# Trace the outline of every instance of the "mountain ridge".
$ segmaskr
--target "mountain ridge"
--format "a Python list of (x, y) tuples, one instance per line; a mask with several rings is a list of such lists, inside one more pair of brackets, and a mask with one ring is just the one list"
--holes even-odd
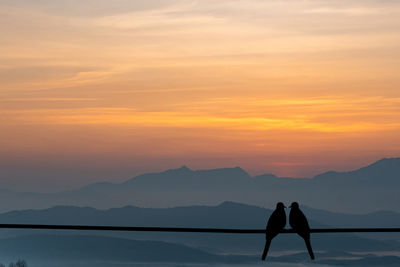
[[(137, 226), (168, 227), (219, 228), (265, 229), (265, 224), (273, 210), (245, 204), (232, 202), (225, 202), (215, 206), (195, 206), (160, 209), (131, 207), (125, 207), (102, 210), (88, 208), (59, 206), (43, 210), (14, 211), (0, 214), (1, 223), (81, 225)], [(141, 240), (154, 240), (179, 243), (195, 247), (211, 247), (215, 250), (229, 252), (252, 251), (256, 250), (263, 246), (265, 236), (261, 235), (206, 234), (184, 233), (122, 232), (89, 232), (95, 235), (106, 235)], [(326, 211), (319, 211), (305, 206), (301, 206), (312, 228), (348, 227), (357, 222), (357, 227), (363, 227), (372, 223), (376, 227), (383, 227), (391, 223), (396, 225), (400, 220), (400, 213), (393, 213), (391, 219), (383, 218), (375, 214), (355, 215), (337, 214)], [(374, 240), (370, 238), (362, 237), (349, 233), (344, 234), (326, 235), (312, 235), (314, 245), (322, 250), (332, 250), (338, 245), (352, 251), (379, 251), (400, 249), (400, 242), (381, 240)], [(277, 240), (274, 249), (281, 250), (303, 248), (304, 243), (295, 235), (282, 235)], [(78, 234), (89, 234), (83, 231), (10, 230), (6, 233), (2, 232), (3, 238), (7, 233), (8, 237), (25, 235), (34, 233), (39, 234), (53, 233), (61, 235)]]
[(251, 177), (246, 171), (239, 167), (204, 170), (192, 170), (185, 166), (157, 173), (143, 174), (119, 183), (106, 182), (90, 184), (79, 189), (46, 194), (29, 192), (18, 192), (0, 191), (0, 197), (4, 200), (0, 205), (0, 211), (31, 208), (44, 208), (56, 205), (89, 206), (99, 208), (108, 208), (125, 205), (132, 205), (144, 207), (170, 207), (186, 205), (213, 205), (226, 201), (231, 201), (262, 206), (273, 206), (278, 201), (288, 202), (297, 201), (306, 205), (327, 210), (353, 213), (358, 212), (370, 212), (385, 209), (399, 211), (400, 196), (398, 192), (400, 185), (400, 158), (386, 158), (375, 162), (359, 169), (347, 172), (328, 172), (318, 175), (313, 178), (284, 178), (269, 174)]
[[(172, 169), (168, 169), (164, 171), (160, 172), (144, 173), (128, 179), (120, 183), (105, 182), (95, 183), (87, 185), (88, 186), (95, 184), (125, 184), (130, 182), (137, 178), (140, 178), (144, 176), (160, 175), (165, 174), (186, 174), (207, 173), (218, 172), (226, 170), (230, 171), (233, 170), (240, 172), (245, 176), (252, 178), (266, 177), (282, 179), (317, 179), (322, 176), (327, 175), (348, 174), (360, 172), (370, 171), (378, 168), (380, 170), (384, 167), (388, 167), (389, 165), (398, 167), (400, 170), (400, 157), (396, 157), (394, 158), (383, 158), (376, 161), (365, 166), (353, 170), (340, 172), (341, 171), (329, 171), (318, 174), (312, 177), (281, 177), (271, 173), (267, 173), (253, 176), (251, 176), (242, 168), (238, 166), (229, 168), (221, 168), (207, 169), (193, 170), (185, 165), (179, 168)], [(396, 163), (397, 165), (393, 164)]]
[(382, 169), (382, 167), (386, 167), (390, 162), (390, 165), (395, 165), (392, 163), (397, 163), (400, 167), (400, 157), (398, 158), (383, 158), (376, 161), (366, 166), (356, 169), (348, 171), (341, 172), (337, 171), (329, 171), (318, 174), (310, 178), (304, 177), (281, 177), (271, 173), (267, 173), (254, 176), (250, 176), (244, 169), (238, 166), (229, 168), (221, 168), (207, 169), (193, 170), (185, 165), (181, 166), (180, 168), (170, 169), (160, 172), (154, 172), (141, 174), (129, 179), (119, 183), (107, 182), (98, 182), (89, 184), (85, 186), (82, 186), (79, 190), (85, 189), (89, 189), (95, 187), (113, 186), (124, 185), (128, 185), (135, 182), (135, 179), (140, 178), (138, 179), (148, 178), (160, 175), (170, 174), (175, 175), (195, 175), (201, 173), (209, 173), (225, 171), (237, 171), (238, 175), (240, 173), (244, 176), (255, 179), (264, 179), (262, 178), (271, 179), (319, 179), (329, 177), (333, 175), (345, 175), (354, 173), (370, 171), (377, 168)]

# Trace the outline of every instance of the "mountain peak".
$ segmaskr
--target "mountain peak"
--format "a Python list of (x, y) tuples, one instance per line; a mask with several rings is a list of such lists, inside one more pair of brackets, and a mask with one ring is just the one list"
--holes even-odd
[(399, 172), (400, 170), (400, 158), (383, 158), (371, 164), (354, 171), (352, 172), (377, 172), (375, 173), (384, 172)]
[(400, 158), (384, 158), (376, 162), (352, 172), (350, 173), (358, 173), (360, 176), (373, 178), (377, 181), (390, 180), (397, 183), (400, 182), (398, 178), (400, 174)]
[(242, 168), (237, 166), (238, 167), (221, 168), (215, 169), (201, 170), (197, 170), (196, 173), (199, 174), (207, 176), (207, 175), (212, 176), (216, 176), (221, 178), (224, 177), (229, 179), (236, 178), (250, 178), (249, 174), (243, 169)]
[(165, 173), (169, 173), (171, 172), (175, 173), (177, 172), (181, 173), (192, 172), (192, 170), (185, 165), (184, 165), (179, 168), (166, 170)]
[(243, 208), (260, 208), (257, 206), (251, 205), (243, 203), (232, 201), (225, 201), (216, 206), (215, 207), (232, 208), (236, 209)]
[(400, 165), (400, 158), (383, 158), (379, 160), (365, 167), (365, 168), (372, 167), (390, 167), (396, 165)]
[(369, 176), (373, 174), (378, 175), (383, 173), (383, 172), (387, 174), (395, 174), (392, 172), (400, 171), (400, 158), (383, 158), (363, 167), (351, 171), (345, 172), (330, 171), (319, 174), (313, 177), (314, 178), (329, 178), (344, 174), (349, 174), (360, 173), (365, 174)]
[(182, 166), (177, 170), (190, 171), (192, 170), (185, 165)]

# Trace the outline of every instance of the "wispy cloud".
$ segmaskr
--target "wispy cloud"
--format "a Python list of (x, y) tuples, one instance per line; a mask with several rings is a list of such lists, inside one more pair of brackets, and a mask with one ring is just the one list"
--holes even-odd
[(83, 102), (90, 101), (95, 101), (99, 99), (93, 98), (71, 97), (21, 97), (19, 98), (8, 98), (0, 99), (0, 102), (76, 102), (85, 101)]
[[(189, 128), (210, 128), (232, 129), (242, 131), (260, 131), (273, 130), (331, 132), (350, 132), (381, 131), (399, 129), (400, 124), (396, 118), (400, 115), (400, 98), (391, 98), (379, 98), (351, 99), (340, 98), (280, 99), (256, 100), (251, 101), (242, 99), (223, 99), (200, 103), (196, 107), (194, 103), (172, 110), (152, 112), (128, 108), (90, 108), (68, 109), (47, 109), (11, 111), (2, 113), (14, 118), (12, 123), (23, 124), (88, 125), (94, 124), (105, 125), (122, 125), (136, 127), (166, 127)], [(209, 108), (217, 103), (218, 109)], [(371, 105), (378, 108), (371, 110)]]
[(383, 13), (387, 10), (385, 9), (375, 7), (367, 8), (358, 7), (350, 8), (346, 8), (324, 7), (318, 7), (320, 8), (315, 8), (309, 9), (304, 11), (304, 13), (313, 14), (320, 14), (324, 15), (331, 14), (344, 15), (357, 16), (374, 15)]
[(110, 15), (130, 12), (156, 9), (161, 7), (168, 6), (178, 1), (176, 0), (148, 0), (144, 1), (134, 0), (114, 0), (111, 2), (108, 0), (71, 0), (67, 1), (61, 0), (50, 0), (34, 1), (34, 2), (27, 0), (1, 0), (0, 5), (9, 7), (27, 9), (33, 9), (52, 14), (73, 17), (81, 17), (86, 16), (93, 17)]

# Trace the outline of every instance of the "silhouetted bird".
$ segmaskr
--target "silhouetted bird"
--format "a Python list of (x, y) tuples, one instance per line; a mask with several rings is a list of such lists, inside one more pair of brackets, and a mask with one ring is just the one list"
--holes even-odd
[(299, 204), (297, 202), (293, 202), (290, 207), (291, 208), (289, 216), (289, 221), (290, 225), (296, 233), (302, 237), (305, 241), (308, 252), (312, 260), (314, 260), (314, 253), (313, 253), (310, 241), (310, 228), (307, 219), (303, 213), (299, 208)]
[(265, 260), (266, 257), (271, 243), (272, 239), (277, 236), (284, 227), (285, 227), (286, 223), (286, 214), (284, 208), (285, 208), (284, 203), (281, 202), (277, 203), (276, 208), (269, 218), (266, 228), (266, 242), (262, 256), (262, 260)]

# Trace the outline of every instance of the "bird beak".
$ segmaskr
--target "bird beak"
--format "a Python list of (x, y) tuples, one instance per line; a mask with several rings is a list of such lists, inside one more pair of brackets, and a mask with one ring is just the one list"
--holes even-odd
[(287, 208), (285, 205), (284, 208)]
[(292, 208), (291, 204), (289, 207), (290, 208)]

